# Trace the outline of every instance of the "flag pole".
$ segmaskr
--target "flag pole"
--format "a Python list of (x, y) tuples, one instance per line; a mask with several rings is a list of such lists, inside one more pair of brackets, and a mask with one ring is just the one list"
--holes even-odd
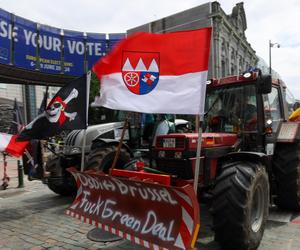
[(83, 137), (82, 150), (81, 165), (81, 173), (84, 169), (84, 167), (85, 153), (86, 137), (86, 129), (84, 129), (83, 133)]
[(121, 149), (123, 142), (126, 130), (128, 126), (128, 115), (125, 120), (121, 135), (121, 137), (118, 145), (117, 150), (115, 154), (111, 168), (112, 171), (115, 167), (121, 151)]
[(88, 71), (87, 74), (86, 79), (87, 95), (87, 99), (86, 108), (87, 106), (86, 115), (86, 127), (83, 132), (83, 138), (82, 149), (81, 166), (81, 173), (84, 169), (85, 155), (86, 137), (86, 132), (88, 125), (88, 117), (89, 101), (90, 85), (91, 75), (91, 71)]
[(199, 132), (199, 124), (200, 116), (198, 115), (196, 115), (195, 120), (195, 132)]
[(46, 85), (46, 89), (45, 96), (46, 96), (45, 100), (46, 100), (44, 104), (43, 102), (44, 106), (45, 107), (43, 107), (45, 111), (47, 107), (48, 95), (49, 89), (49, 85)]
[(197, 148), (196, 157), (195, 171), (194, 178), (194, 189), (196, 195), (197, 193), (198, 184), (200, 168), (201, 164), (200, 157), (201, 153), (202, 135), (202, 127), (203, 115), (200, 115), (199, 119), (198, 136)]

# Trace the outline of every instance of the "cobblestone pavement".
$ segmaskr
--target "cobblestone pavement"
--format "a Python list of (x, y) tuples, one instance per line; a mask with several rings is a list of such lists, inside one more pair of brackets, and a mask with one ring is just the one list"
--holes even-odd
[[(124, 250), (128, 249), (141, 250), (146, 248), (135, 245), (128, 241), (123, 240), (111, 243), (107, 242), (105, 243), (95, 242), (87, 239), (86, 235), (93, 227), (83, 223), (76, 219), (65, 215), (65, 210), (72, 201), (72, 198), (63, 198), (53, 193), (44, 185), (38, 181), (29, 182), (24, 178), (25, 188), (17, 188), (16, 167), (11, 163), (9, 175), (12, 177), (8, 190), (0, 190), (0, 250), (19, 250), (28, 249), (32, 250), (47, 249), (55, 250), (58, 249), (94, 249)], [(295, 214), (279, 212), (274, 208), (271, 213), (263, 239), (263, 240), (258, 250), (293, 250), (300, 249), (300, 214)], [(201, 206), (201, 222), (200, 235), (196, 247), (201, 250), (216, 250), (220, 249), (219, 245), (213, 241), (213, 233), (211, 229), (211, 220), (205, 206)], [(3, 165), (0, 161), (0, 169)]]

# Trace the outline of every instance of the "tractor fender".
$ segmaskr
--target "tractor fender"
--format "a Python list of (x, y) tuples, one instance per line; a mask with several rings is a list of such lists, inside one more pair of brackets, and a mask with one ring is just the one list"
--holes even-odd
[[(91, 150), (92, 150), (96, 148), (112, 146), (118, 146), (119, 144), (119, 140), (113, 139), (112, 139), (97, 138), (92, 141)], [(122, 147), (126, 149), (130, 155), (132, 157), (133, 157), (133, 153), (131, 149), (128, 144), (127, 144), (123, 142)]]
[(239, 151), (241, 152), (231, 152), (229, 153), (225, 156), (221, 158), (222, 163), (223, 162), (228, 161), (241, 161), (256, 162), (260, 162), (265, 166), (267, 171), (269, 172), (270, 161), (268, 156), (266, 154), (259, 152), (243, 151)]

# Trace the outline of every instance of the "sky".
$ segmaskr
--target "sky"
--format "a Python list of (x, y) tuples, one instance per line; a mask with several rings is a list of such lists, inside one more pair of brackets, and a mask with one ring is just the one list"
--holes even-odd
[[(28, 0), (24, 1), (16, 0), (0, 0), (0, 8), (33, 21), (60, 28), (87, 32), (106, 33), (124, 33), (129, 29), (179, 12), (202, 4), (209, 1), (197, 0), (53, 0), (49, 1), (41, 0)], [(280, 44), (280, 48), (272, 48), (272, 68), (278, 72), (295, 98), (300, 99), (300, 70), (299, 66), (300, 58), (300, 30), (298, 24), (298, 20), (300, 13), (300, 2), (297, 0), (243, 0), (247, 23), (246, 38), (258, 56), (262, 57), (268, 64), (269, 60), (269, 41)], [(227, 14), (231, 13), (233, 7), (240, 1), (228, 0), (220, 0), (221, 7)]]

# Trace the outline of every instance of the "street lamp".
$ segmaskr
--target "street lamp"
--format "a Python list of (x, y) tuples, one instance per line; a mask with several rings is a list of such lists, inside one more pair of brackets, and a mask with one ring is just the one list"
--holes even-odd
[(269, 41), (269, 73), (272, 77), (272, 73), (271, 60), (271, 48), (274, 47), (280, 48), (280, 44), (278, 43), (272, 43), (270, 39)]

